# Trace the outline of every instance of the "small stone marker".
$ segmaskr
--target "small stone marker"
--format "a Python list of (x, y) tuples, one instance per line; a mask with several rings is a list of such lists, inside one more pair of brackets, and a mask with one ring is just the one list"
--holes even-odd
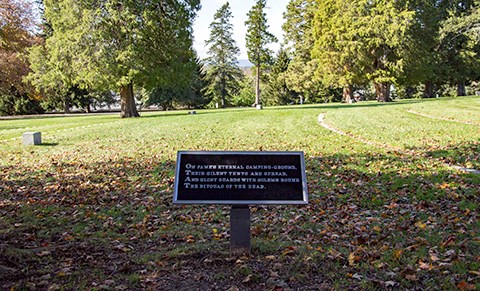
[(26, 132), (22, 134), (23, 141), (23, 145), (40, 145), (41, 143), (41, 133), (39, 132)]
[(307, 185), (303, 152), (257, 152), (179, 151), (177, 158), (173, 204), (224, 204), (231, 205), (230, 218), (230, 253), (234, 256), (245, 254), (250, 254), (250, 212), (249, 205), (266, 205), (289, 204), (303, 205), (308, 203)]

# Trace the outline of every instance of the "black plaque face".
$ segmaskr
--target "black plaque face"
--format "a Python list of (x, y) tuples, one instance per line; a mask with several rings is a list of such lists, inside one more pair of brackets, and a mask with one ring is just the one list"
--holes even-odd
[(181, 204), (249, 204), (253, 205), (266, 204), (307, 204), (308, 200), (303, 152), (227, 152), (179, 151), (177, 158), (174, 197), (174, 203)]

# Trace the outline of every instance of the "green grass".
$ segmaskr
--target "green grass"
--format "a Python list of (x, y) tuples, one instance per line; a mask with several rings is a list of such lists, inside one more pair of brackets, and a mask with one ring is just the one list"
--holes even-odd
[[(139, 119), (123, 119), (110, 115), (0, 120), (0, 266), (16, 269), (16, 275), (0, 277), (2, 289), (47, 288), (53, 284), (89, 289), (104, 285), (121, 289), (173, 289), (177, 288), (227, 289), (234, 285), (241, 289), (275, 288), (272, 282), (284, 282), (289, 288), (383, 289), (393, 283), (396, 288), (451, 289), (463, 282), (479, 287), (478, 273), (480, 248), (478, 237), (480, 175), (469, 174), (450, 168), (447, 164), (480, 169), (480, 105), (478, 97), (404, 101), (387, 104), (368, 102), (267, 108), (261, 111), (250, 109), (198, 110), (196, 115), (188, 115), (186, 111), (143, 113)], [(228, 258), (229, 208), (224, 206), (175, 206), (171, 204), (176, 154), (178, 150), (288, 150), (305, 152), (310, 205), (306, 206), (284, 206), (252, 207), (252, 256), (248, 258)], [(42, 131), (43, 146), (22, 146), (20, 137), (24, 131)], [(339, 135), (319, 125), (317, 118), (323, 112), (326, 122), (349, 135)], [(40, 277), (50, 275), (46, 283)]]

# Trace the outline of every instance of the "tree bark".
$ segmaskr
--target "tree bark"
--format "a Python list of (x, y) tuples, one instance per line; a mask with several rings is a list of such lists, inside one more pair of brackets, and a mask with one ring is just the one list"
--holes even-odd
[(457, 82), (457, 96), (466, 96), (466, 90), (465, 81), (459, 80)]
[(343, 101), (348, 104), (352, 103), (353, 97), (353, 87), (352, 85), (348, 85), (343, 88)]
[(70, 113), (70, 101), (68, 97), (64, 100), (64, 113), (68, 113), (66, 114)]
[(416, 89), (412, 86), (407, 86), (405, 90), (405, 97), (408, 98), (413, 98), (414, 94), (416, 93)]
[(260, 65), (259, 63), (256, 67), (256, 82), (255, 95), (256, 93), (255, 105), (261, 105), (260, 94), (260, 73), (261, 73), (260, 69)]
[(426, 81), (424, 85), (424, 92), (423, 94), (424, 98), (434, 98), (434, 85), (432, 81)]
[(134, 117), (138, 117), (140, 116), (137, 110), (134, 97), (133, 90), (133, 83), (131, 82), (127, 85), (125, 85), (120, 88), (121, 106), (121, 117), (123, 118)]
[(221, 104), (222, 108), (225, 108), (226, 106), (226, 79), (224, 75), (222, 77), (221, 87), (222, 85), (221, 92)]
[(391, 102), (393, 101), (390, 96), (390, 84), (388, 83), (375, 83), (375, 88), (377, 99), (380, 102)]

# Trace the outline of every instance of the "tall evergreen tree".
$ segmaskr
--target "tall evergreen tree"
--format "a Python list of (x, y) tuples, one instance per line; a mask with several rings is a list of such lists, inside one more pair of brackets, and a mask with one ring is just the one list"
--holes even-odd
[(243, 74), (237, 64), (238, 62), (237, 57), (239, 50), (233, 37), (233, 25), (229, 22), (233, 16), (230, 10), (229, 2), (225, 2), (215, 13), (213, 22), (209, 25), (210, 31), (210, 38), (204, 43), (209, 47), (208, 54), (210, 56), (205, 59), (208, 67), (206, 78), (208, 85), (205, 90), (206, 95), (211, 96), (214, 101), (220, 101), (222, 108), (226, 107), (229, 98), (239, 90), (239, 80)]
[(476, 0), (460, 0), (453, 1), (453, 5), (449, 7), (448, 12), (449, 17), (441, 23), (439, 35), (439, 43), (442, 63), (444, 70), (443, 80), (450, 83), (456, 83), (457, 87), (457, 96), (463, 96), (467, 94), (466, 89), (466, 83), (471, 80), (476, 80), (480, 75), (480, 12), (480, 1)]
[(266, 87), (264, 96), (268, 105), (284, 105), (289, 104), (295, 101), (296, 96), (295, 92), (289, 89), (286, 82), (286, 78), (288, 67), (291, 61), (286, 50), (281, 47), (268, 75), (268, 82)]
[(203, 108), (208, 105), (211, 101), (210, 97), (205, 95), (204, 92), (208, 84), (206, 78), (206, 74), (204, 70), (204, 65), (202, 61), (197, 57), (195, 60), (195, 71), (194, 71), (190, 87), (191, 89), (191, 95), (189, 99), (185, 102), (188, 107), (199, 108)]
[(398, 77), (402, 74), (404, 61), (401, 57), (404, 50), (405, 38), (414, 13), (410, 11), (393, 0), (331, 0), (327, 1), (317, 0), (318, 9), (314, 21), (315, 44), (313, 54), (318, 61), (317, 77), (321, 78), (326, 82), (332, 84), (337, 83), (344, 88), (344, 96), (352, 97), (353, 85), (370, 81), (374, 83), (378, 101), (391, 101), (390, 94), (390, 86), (397, 81)]
[(314, 44), (313, 31), (313, 22), (316, 6), (315, 0), (292, 0), (287, 4), (287, 9), (283, 16), (285, 21), (282, 27), (284, 34), (284, 39), (291, 56), (291, 60), (288, 67), (288, 73), (284, 75), (288, 87), (298, 93), (299, 97), (305, 100), (311, 99), (315, 100), (323, 86), (323, 84), (312, 77), (317, 68), (317, 64), (316, 60), (312, 60), (311, 53)]
[(205, 107), (211, 100), (203, 94), (203, 92), (206, 86), (205, 75), (203, 68), (203, 64), (197, 56), (192, 62), (196, 69), (190, 72), (190, 80), (182, 85), (171, 83), (166, 83), (160, 84), (150, 91), (144, 90), (143, 91), (142, 101), (146, 107), (154, 105), (160, 106), (164, 110), (174, 109), (178, 107), (199, 108)]
[[(192, 43), (191, 24), (199, 5), (200, 0), (150, 1), (107, 0), (103, 1), (45, 0), (45, 14), (53, 29), (53, 35), (47, 39), (46, 46), (47, 60), (38, 65), (31, 79), (44, 86), (51, 87), (57, 77), (68, 77), (72, 85), (93, 89), (120, 89), (122, 117), (138, 117), (133, 91), (134, 84), (152, 89), (160, 83), (189, 82), (189, 73), (192, 69), (192, 52), (190, 48)], [(48, 71), (65, 70), (66, 67), (68, 73), (54, 74), (45, 74), (44, 68)], [(41, 59), (34, 56), (34, 60)]]
[(255, 103), (257, 106), (261, 106), (260, 93), (261, 66), (265, 64), (270, 63), (272, 54), (273, 52), (266, 46), (270, 43), (277, 41), (276, 37), (268, 31), (268, 25), (265, 11), (266, 4), (266, 0), (257, 0), (255, 5), (250, 10), (247, 15), (248, 19), (245, 23), (247, 27), (246, 44), (248, 57), (251, 63), (255, 65), (256, 69), (256, 87), (255, 94), (256, 98)]
[(405, 2), (411, 11), (415, 11), (415, 15), (413, 19), (412, 23), (407, 32), (408, 37), (405, 42), (406, 49), (402, 57), (404, 60), (404, 68), (403, 73), (398, 80), (399, 85), (410, 89), (409, 91), (414, 92), (413, 88), (420, 84), (424, 84), (423, 96), (429, 98), (434, 96), (434, 89), (435, 83), (439, 81), (439, 75), (441, 64), (438, 53), (438, 35), (440, 22), (445, 16), (442, 10), (442, 1), (434, 0), (410, 0)]

